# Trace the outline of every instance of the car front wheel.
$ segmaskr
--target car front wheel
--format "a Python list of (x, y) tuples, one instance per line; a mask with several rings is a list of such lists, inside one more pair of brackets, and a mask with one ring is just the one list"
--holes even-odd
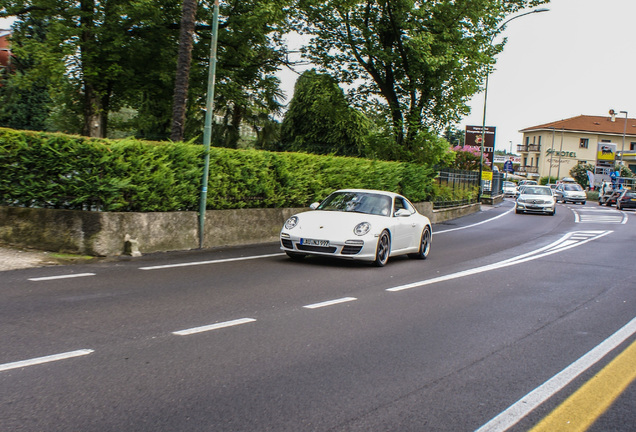
[(378, 267), (382, 267), (387, 263), (390, 253), (391, 242), (390, 237), (387, 231), (383, 231), (380, 235), (377, 245), (376, 252), (376, 257), (374, 261), (374, 265)]

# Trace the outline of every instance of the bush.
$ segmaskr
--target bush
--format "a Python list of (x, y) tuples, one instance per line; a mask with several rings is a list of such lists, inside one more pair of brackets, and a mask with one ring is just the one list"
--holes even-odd
[[(103, 211), (198, 211), (203, 165), (204, 147), (189, 143), (160, 143), (128, 139), (118, 140), (96, 139), (61, 134), (20, 131), (0, 128), (0, 205)], [(253, 150), (237, 150), (213, 147), (210, 151), (210, 171), (206, 204), (208, 209), (302, 207), (322, 199), (333, 190), (341, 188), (362, 188), (388, 190), (403, 194), (413, 201), (423, 201), (431, 196), (435, 171), (429, 167), (412, 163), (368, 160), (348, 157), (322, 156), (298, 153), (281, 153)]]

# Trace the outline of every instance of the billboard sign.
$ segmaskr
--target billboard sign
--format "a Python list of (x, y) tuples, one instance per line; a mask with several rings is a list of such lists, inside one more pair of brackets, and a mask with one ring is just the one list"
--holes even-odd
[(614, 162), (617, 148), (617, 144), (606, 142), (599, 142), (597, 150), (597, 161), (607, 161)]
[[(493, 166), (494, 157), (495, 137), (496, 127), (486, 126), (485, 131), (484, 154), (484, 158), (488, 163), (488, 165)], [(465, 133), (465, 145), (476, 146), (481, 147), (482, 133), (482, 126), (466, 126)]]

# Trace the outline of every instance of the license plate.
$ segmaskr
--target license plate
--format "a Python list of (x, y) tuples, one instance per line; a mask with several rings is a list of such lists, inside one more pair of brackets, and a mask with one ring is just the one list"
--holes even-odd
[(329, 246), (329, 241), (327, 240), (306, 239), (301, 238), (300, 244), (302, 245), (319, 246)]

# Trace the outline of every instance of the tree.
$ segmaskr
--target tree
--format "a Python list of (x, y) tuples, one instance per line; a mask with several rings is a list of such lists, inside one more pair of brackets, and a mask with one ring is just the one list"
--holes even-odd
[(179, 42), (179, 52), (178, 56), (174, 90), (171, 135), (170, 137), (172, 141), (183, 141), (184, 133), (187, 107), (187, 98), (191, 60), (191, 55), (194, 41), (195, 19), (197, 7), (197, 0), (183, 0)]
[(21, 41), (17, 40), (12, 43), (12, 53), (24, 53), (24, 55), (16, 56), (12, 59), (11, 67), (0, 70), (0, 93), (0, 125), (9, 128), (28, 130), (45, 130), (47, 126), (46, 122), (50, 112), (50, 98), (48, 92), (48, 80), (46, 76), (33, 77), (25, 80), (25, 76), (33, 66), (34, 58), (25, 51), (31, 40), (42, 42), (47, 29), (40, 22), (30, 21), (17, 24), (17, 28), (23, 27), (27, 37)]
[(349, 105), (342, 90), (334, 79), (327, 75), (317, 73), (314, 69), (303, 73), (296, 82), (294, 94), (281, 127), (281, 143), (283, 150), (294, 151), (301, 151), (318, 154), (329, 154), (349, 156), (360, 156), (364, 151), (364, 139), (369, 127), (368, 122), (364, 116)]
[[(108, 118), (111, 113), (124, 113), (118, 117), (125, 120), (125, 129), (144, 139), (163, 140), (170, 136), (173, 114), (183, 131), (174, 130), (179, 139), (195, 140), (200, 137), (203, 125), (209, 58), (210, 26), (212, 1), (153, 0), (0, 0), (0, 16), (17, 16), (19, 22), (41, 21), (47, 29), (43, 39), (29, 44), (22, 53), (33, 59), (33, 65), (19, 80), (46, 83), (49, 102), (46, 123), (50, 129), (96, 136), (106, 136), (109, 132)], [(225, 0), (221, 6), (215, 110), (224, 120), (217, 125), (213, 137), (215, 145), (238, 147), (242, 128), (252, 127), (261, 146), (272, 140), (274, 117), (281, 113), (283, 97), (276, 72), (286, 61), (286, 49), (282, 36), (289, 31), (294, 0)], [(185, 18), (182, 61), (177, 68), (180, 17)], [(193, 41), (191, 67), (187, 72), (187, 44)], [(15, 42), (29, 36), (24, 30), (12, 35)], [(195, 9), (196, 19), (189, 21)], [(189, 30), (194, 23), (194, 34)], [(179, 77), (175, 89), (176, 73)]]
[(570, 176), (575, 179), (577, 183), (584, 187), (589, 187), (589, 181), (587, 173), (589, 170), (593, 173), (595, 169), (594, 165), (590, 164), (576, 164), (569, 172)]
[[(68, 131), (96, 137), (106, 137), (108, 126), (108, 114), (134, 100), (139, 88), (134, 85), (139, 78), (135, 71), (155, 68), (174, 63), (171, 59), (175, 57), (166, 34), (178, 13), (177, 0), (142, 0), (131, 2), (120, 0), (34, 0), (28, 1), (0, 0), (0, 11), (3, 16), (17, 16), (24, 21), (31, 19), (43, 22), (47, 29), (45, 37), (39, 44), (31, 44), (31, 53), (38, 59), (28, 73), (34, 76), (49, 76), (49, 93), (54, 102), (59, 101), (64, 103), (63, 109), (74, 113), (78, 107), (83, 123), (80, 131)], [(159, 29), (164, 37), (162, 43), (157, 44), (153, 35)], [(13, 35), (18, 40), (26, 35), (22, 31)], [(147, 61), (146, 55), (150, 50), (152, 61)]]
[(341, 82), (352, 86), (351, 94), (355, 94), (359, 102), (367, 104), (379, 98), (383, 102), (377, 105), (390, 121), (396, 144), (412, 149), (416, 145), (418, 132), (430, 128), (437, 132), (450, 122), (457, 121), (470, 111), (466, 102), (477, 92), (494, 60), (494, 55), (501, 51), (503, 44), (492, 45), (491, 40), (498, 30), (498, 24), (510, 14), (529, 6), (544, 3), (549, 0), (443, 0), (437, 1), (411, 0), (299, 0), (300, 8), (308, 26), (307, 30), (313, 37), (307, 53), (310, 59)]
[[(215, 90), (215, 113), (222, 119), (214, 128), (212, 137), (213, 145), (234, 148), (239, 146), (242, 127), (249, 126), (258, 134), (273, 121), (274, 116), (281, 113), (284, 96), (280, 88), (280, 82), (276, 75), (277, 71), (286, 61), (287, 53), (283, 37), (290, 29), (295, 0), (227, 0), (220, 5), (220, 20), (219, 24), (217, 78)], [(200, 133), (203, 116), (199, 108), (205, 105), (209, 52), (210, 28), (197, 28), (197, 39), (204, 42), (195, 44), (190, 81), (191, 86), (188, 119), (185, 136), (191, 139)], [(205, 5), (199, 8), (198, 17), (212, 16), (210, 9)]]

